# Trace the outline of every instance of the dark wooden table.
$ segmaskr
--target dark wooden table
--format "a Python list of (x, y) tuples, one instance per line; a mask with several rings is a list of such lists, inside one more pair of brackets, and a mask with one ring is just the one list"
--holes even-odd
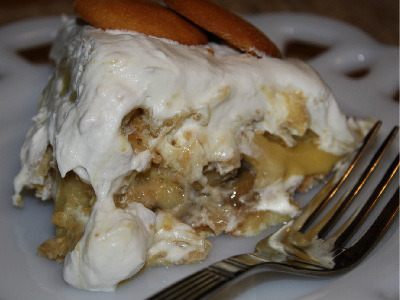
[[(252, 14), (266, 12), (302, 12), (316, 14), (333, 18), (349, 23), (361, 29), (369, 34), (376, 40), (383, 43), (394, 45), (399, 45), (399, 0), (214, 0), (228, 9), (244, 14)], [(0, 26), (7, 23), (27, 18), (61, 14), (65, 13), (69, 14), (73, 12), (72, 6), (73, 0), (0, 0)]]

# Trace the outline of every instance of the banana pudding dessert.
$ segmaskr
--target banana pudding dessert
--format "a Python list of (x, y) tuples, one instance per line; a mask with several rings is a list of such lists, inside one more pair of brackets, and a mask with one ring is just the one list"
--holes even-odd
[[(276, 46), (257, 29), (243, 20), (231, 28), (229, 20), (239, 18), (229, 12), (220, 13), (213, 3), (205, 0), (166, 1), (167, 7), (152, 2), (127, 0), (111, 1), (78, 0), (74, 6), (79, 17), (65, 17), (50, 53), (55, 69), (41, 97), (38, 110), (21, 151), (22, 168), (15, 179), (14, 205), (22, 205), (21, 191), (25, 188), (33, 189), (42, 200), (53, 199), (55, 206), (51, 220), (56, 226), (56, 234), (39, 247), (39, 255), (64, 262), (64, 279), (76, 288), (98, 291), (114, 291), (118, 283), (147, 268), (156, 266), (197, 263), (205, 259), (212, 246), (206, 237), (213, 235), (253, 236), (270, 226), (289, 221), (301, 208), (292, 200), (295, 191), (306, 191), (338, 165), (344, 157), (355, 149), (369, 127), (369, 122), (345, 116), (340, 110), (331, 90), (310, 66), (298, 60), (282, 58)], [(213, 24), (209, 10), (216, 12), (229, 25)], [(196, 16), (189, 15), (190, 5), (201, 5)], [(226, 41), (220, 42), (210, 37), (211, 33)], [(208, 19), (203, 25), (201, 15)]]

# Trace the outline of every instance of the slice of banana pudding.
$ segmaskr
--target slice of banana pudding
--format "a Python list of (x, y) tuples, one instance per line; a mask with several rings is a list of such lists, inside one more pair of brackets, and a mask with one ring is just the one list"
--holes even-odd
[(64, 260), (64, 278), (70, 284), (81, 289), (112, 291), (120, 281), (132, 276), (144, 267), (202, 262), (212, 245), (205, 237), (227, 233), (239, 236), (255, 235), (269, 226), (287, 221), (298, 213), (300, 207), (292, 200), (295, 190), (306, 190), (340, 164), (342, 158), (355, 149), (372, 122), (347, 118), (339, 109), (332, 92), (310, 66), (297, 60), (253, 56), (213, 42), (204, 45), (186, 46), (170, 40), (128, 31), (99, 29), (72, 18), (66, 18), (50, 53), (55, 65), (55, 71), (43, 93), (39, 110), (21, 151), (22, 168), (15, 180), (14, 205), (22, 205), (20, 192), (25, 188), (35, 189), (38, 198), (55, 200), (55, 208), (52, 221), (57, 227), (56, 236), (43, 243), (38, 250), (40, 254), (51, 259)]

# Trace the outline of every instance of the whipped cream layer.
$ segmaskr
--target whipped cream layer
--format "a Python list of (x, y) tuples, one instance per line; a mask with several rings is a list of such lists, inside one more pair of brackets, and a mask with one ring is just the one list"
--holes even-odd
[(146, 259), (146, 252), (152, 243), (154, 231), (155, 215), (152, 211), (147, 209), (140, 203), (131, 203), (129, 207), (125, 209), (115, 209), (108, 211), (97, 211), (94, 218), (90, 218), (85, 231), (85, 234), (78, 243), (73, 251), (66, 256), (65, 260), (64, 275), (64, 279), (73, 286), (82, 289), (97, 291), (114, 291), (118, 283), (125, 278), (129, 278), (135, 274), (144, 266)]
[[(129, 32), (110, 30), (106, 31), (77, 23), (75, 19), (66, 19), (50, 53), (57, 67), (41, 98), (39, 112), (34, 119), (35, 123), (28, 134), (21, 152), (22, 168), (15, 180), (14, 204), (21, 204), (21, 191), (25, 186), (40, 185), (44, 187), (38, 194), (45, 200), (51, 196), (51, 183), (38, 174), (38, 165), (49, 144), (53, 149), (54, 162), (63, 177), (71, 170), (93, 187), (97, 198), (83, 237), (65, 261), (65, 279), (76, 287), (94, 290), (113, 290), (118, 282), (132, 276), (143, 264), (143, 254), (150, 248), (155, 218), (146, 207), (123, 210), (115, 208), (113, 195), (126, 175), (135, 170), (139, 172), (148, 169), (154, 157), (150, 150), (135, 152), (120, 131), (122, 119), (135, 108), (142, 108), (148, 111), (153, 122), (160, 125), (176, 116), (193, 115), (198, 116), (186, 118), (168, 139), (163, 134), (151, 141), (150, 148), (155, 149), (167, 160), (175, 156), (176, 148), (172, 146), (172, 139), (179, 145), (185, 145), (185, 132), (189, 131), (202, 143), (197, 145), (199, 156), (190, 168), (190, 181), (203, 180), (202, 171), (205, 165), (212, 163), (222, 174), (232, 170), (232, 164), (224, 164), (238, 158), (246, 145), (239, 145), (239, 137), (243, 131), (267, 132), (280, 137), (290, 146), (294, 144), (293, 135), (301, 135), (305, 129), (310, 129), (319, 136), (319, 148), (340, 156), (353, 149), (357, 139), (355, 132), (365, 127), (362, 123), (345, 117), (340, 111), (331, 91), (311, 67), (297, 60), (285, 60), (268, 57), (258, 58), (236, 52), (228, 47), (211, 43), (204, 46), (188, 47), (171, 41)], [(281, 92), (300, 94), (309, 118), (304, 128), (292, 126), (288, 119), (290, 113)], [(277, 209), (293, 215), (298, 211), (287, 199), (286, 186), (274, 188), (272, 194), (285, 196), (279, 204), (263, 200), (260, 206), (264, 209)], [(116, 246), (117, 240), (122, 246)]]

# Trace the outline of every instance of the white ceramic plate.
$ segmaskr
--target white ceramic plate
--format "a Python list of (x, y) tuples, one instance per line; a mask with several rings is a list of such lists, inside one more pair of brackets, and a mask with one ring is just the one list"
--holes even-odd
[[(19, 151), (36, 109), (39, 96), (51, 71), (51, 66), (32, 64), (16, 54), (18, 49), (24, 49), (49, 43), (53, 38), (59, 23), (59, 17), (30, 20), (13, 24), (0, 29), (0, 143), (1, 149), (0, 164), (1, 168), (0, 181), (2, 196), (0, 203), (0, 300), (111, 299), (142, 299), (184, 276), (213, 262), (235, 254), (252, 251), (254, 246), (261, 236), (248, 239), (222, 236), (213, 239), (214, 247), (207, 261), (198, 265), (155, 268), (120, 286), (114, 294), (88, 292), (74, 289), (63, 282), (62, 275), (62, 265), (35, 255), (39, 244), (55, 233), (50, 221), (52, 202), (44, 203), (28, 195), (23, 209), (14, 208), (10, 202), (13, 191), (12, 181), (19, 168)], [(329, 49), (310, 61), (332, 88), (344, 111), (348, 114), (360, 117), (370, 116), (384, 121), (382, 133), (388, 132), (390, 127), (399, 123), (399, 104), (391, 99), (398, 88), (398, 49), (377, 43), (360, 31), (345, 24), (315, 16), (292, 14), (270, 14), (247, 17), (266, 33), (282, 48), (287, 41), (296, 40), (324, 45)], [(250, 275), (214, 298), (257, 299), (398, 299), (399, 267), (398, 250), (398, 221), (377, 247), (360, 265), (343, 275), (329, 278), (314, 278), (264, 272)], [(368, 75), (356, 79), (348, 77), (347, 72), (369, 69)], [(397, 142), (392, 152), (399, 152)]]

